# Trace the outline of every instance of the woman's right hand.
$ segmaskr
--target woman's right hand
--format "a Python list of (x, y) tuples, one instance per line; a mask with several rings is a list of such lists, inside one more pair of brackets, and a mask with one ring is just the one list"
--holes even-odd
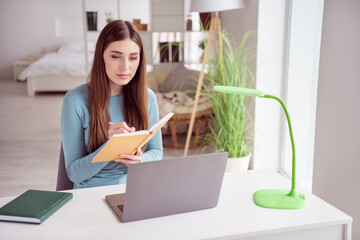
[(135, 127), (130, 127), (125, 123), (127, 122), (120, 122), (118, 123), (108, 123), (110, 124), (110, 128), (109, 128), (108, 132), (109, 140), (114, 134), (127, 133), (135, 132)]

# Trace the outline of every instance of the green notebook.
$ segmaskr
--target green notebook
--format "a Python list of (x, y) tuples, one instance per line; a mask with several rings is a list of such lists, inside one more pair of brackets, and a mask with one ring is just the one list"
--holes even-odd
[(5, 221), (36, 223), (40, 224), (72, 198), (73, 194), (64, 192), (45, 191), (39, 190), (28, 190), (1, 208), (0, 209), (0, 220)]

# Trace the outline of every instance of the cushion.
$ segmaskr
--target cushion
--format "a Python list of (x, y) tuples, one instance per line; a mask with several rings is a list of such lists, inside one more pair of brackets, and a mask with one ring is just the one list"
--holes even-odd
[(165, 92), (177, 91), (186, 92), (188, 95), (193, 97), (195, 95), (195, 91), (197, 86), (198, 74), (190, 70), (189, 70), (182, 65), (179, 65), (172, 73), (168, 78), (165, 83), (160, 86), (160, 92), (166, 93)]
[(165, 82), (170, 75), (172, 71), (167, 69), (168, 70), (160, 70), (158, 69), (147, 73), (147, 82), (148, 88), (149, 88), (155, 92), (160, 92), (160, 86)]
[(168, 78), (172, 72), (172, 70), (170, 69), (158, 69), (152, 72), (156, 75), (155, 76), (157, 81), (157, 83), (160, 87)]

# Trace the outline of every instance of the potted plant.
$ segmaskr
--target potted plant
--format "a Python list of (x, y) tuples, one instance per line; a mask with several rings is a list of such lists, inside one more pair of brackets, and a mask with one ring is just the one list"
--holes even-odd
[(222, 85), (251, 88), (254, 81), (254, 77), (249, 66), (249, 49), (245, 45), (246, 41), (254, 32), (247, 32), (238, 46), (231, 35), (225, 31), (222, 31), (221, 36), (223, 42), (222, 51), (222, 61), (218, 43), (216, 43), (216, 48), (215, 53), (208, 57), (208, 82), (203, 93), (212, 100), (214, 115), (210, 117), (209, 127), (210, 131), (204, 137), (206, 145), (212, 147), (217, 151), (225, 151), (229, 153), (229, 158), (227, 166), (227, 171), (240, 170), (248, 169), (251, 153), (250, 145), (252, 137), (252, 119), (248, 109), (249, 104), (245, 95), (241, 95), (225, 94), (212, 91), (212, 87), (218, 85)]

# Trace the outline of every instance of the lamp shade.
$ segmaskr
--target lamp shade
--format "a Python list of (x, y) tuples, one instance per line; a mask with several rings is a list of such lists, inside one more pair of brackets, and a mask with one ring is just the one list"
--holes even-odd
[(243, 0), (191, 0), (191, 4), (190, 11), (193, 12), (216, 12), (230, 10), (242, 8), (244, 7), (244, 3)]

